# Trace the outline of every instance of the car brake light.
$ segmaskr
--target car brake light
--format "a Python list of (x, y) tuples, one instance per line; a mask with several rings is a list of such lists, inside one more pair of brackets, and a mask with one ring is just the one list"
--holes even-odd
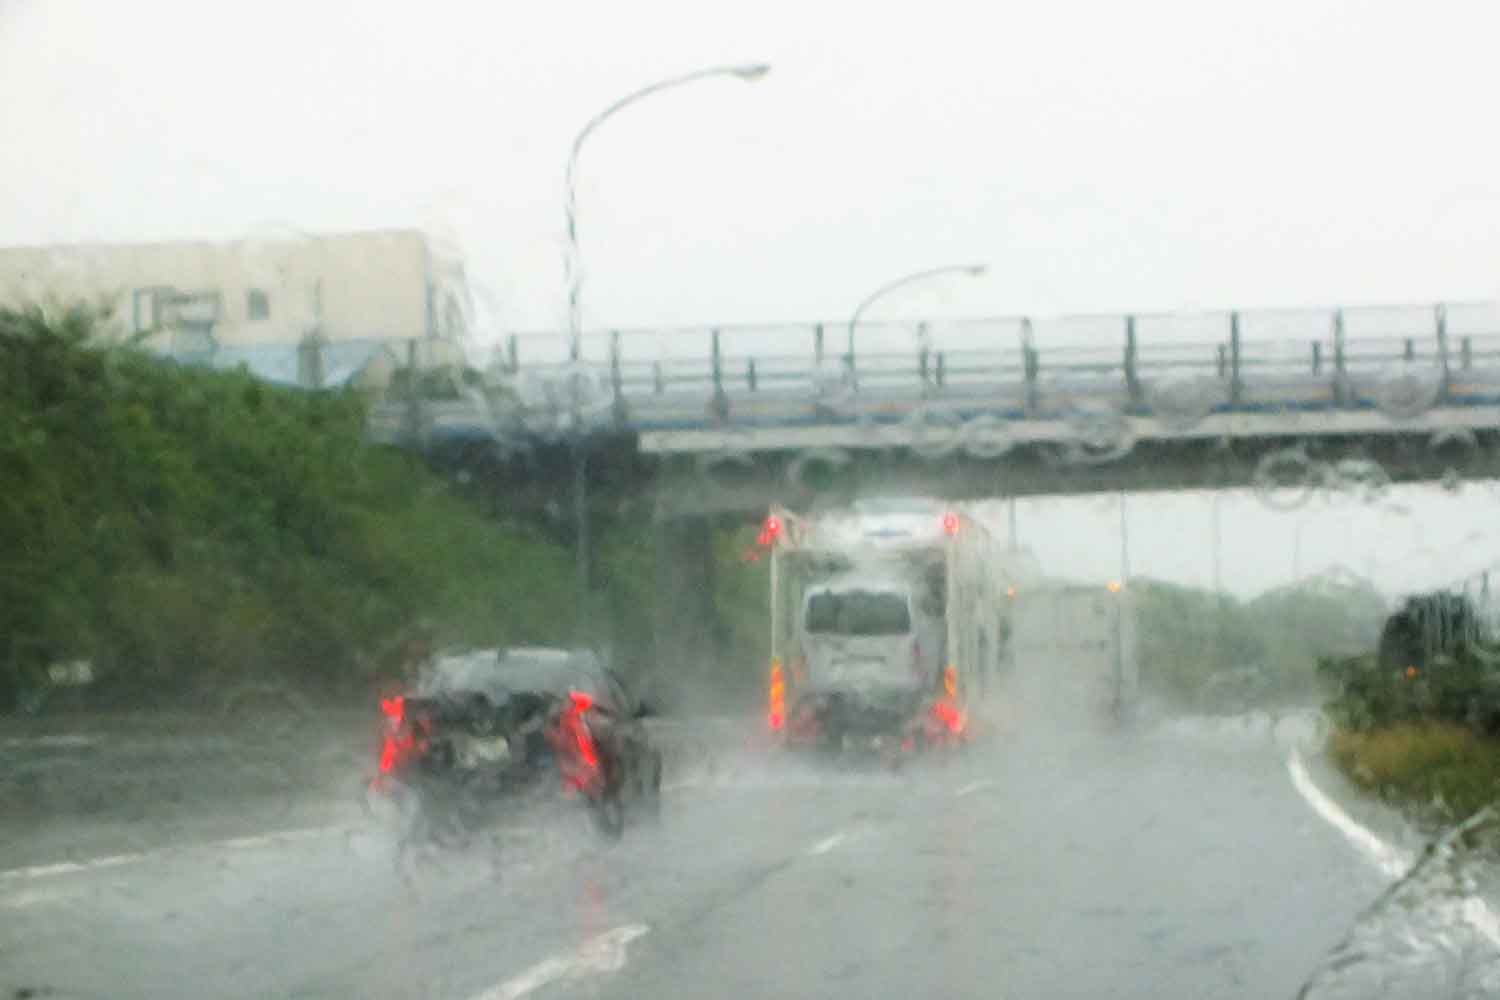
[(583, 715), (593, 704), (593, 698), (585, 692), (569, 691), (570, 705), (563, 711), (560, 721), (560, 729), (570, 738), (584, 767), (580, 769), (575, 767), (564, 767), (564, 783), (581, 790), (595, 780), (599, 761), (597, 747)]
[(781, 533), (782, 527), (780, 519), (774, 515), (770, 515), (765, 520), (757, 539), (757, 544), (764, 548), (768, 548), (774, 544)]
[(580, 755), (588, 766), (592, 768), (598, 765), (597, 751), (591, 734), (581, 718), (576, 718), (573, 728), (576, 744)]
[(384, 774), (391, 772), (394, 767), (399, 756), (400, 748), (397, 740), (391, 736), (387, 736), (383, 743), (379, 759), (379, 771)]
[(942, 523), (945, 533), (949, 535), (956, 535), (959, 530), (959, 520), (958, 515), (952, 512), (948, 512), (943, 515)]
[(383, 739), (378, 764), (381, 774), (391, 773), (403, 754), (413, 749), (416, 745), (415, 734), (405, 728), (405, 696), (397, 695), (392, 697), (380, 699), (380, 712), (388, 719), (388, 730)]
[(932, 714), (952, 732), (956, 734), (962, 731), (964, 727), (964, 716), (954, 705), (944, 701), (936, 701), (932, 707)]

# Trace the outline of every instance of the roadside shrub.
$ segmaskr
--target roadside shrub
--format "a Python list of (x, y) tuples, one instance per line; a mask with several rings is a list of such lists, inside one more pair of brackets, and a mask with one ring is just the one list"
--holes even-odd
[(365, 399), (352, 389), (309, 392), (266, 385), (247, 374), (178, 366), (129, 348), (94, 343), (95, 319), (81, 309), (54, 319), (40, 313), (0, 310), (0, 638), (0, 711), (42, 681), (48, 663), (87, 658), (98, 668), (101, 690), (123, 700), (193, 699), (240, 679), (277, 679), (324, 690), (359, 682), (389, 666), (387, 652), (422, 627), (439, 643), (561, 642), (572, 626), (569, 554), (533, 531), (487, 518), (457, 497), (418, 458), (365, 443)]
[(1339, 729), (1331, 733), (1328, 750), (1335, 763), (1354, 783), (1392, 803), (1415, 806), (1421, 816), (1442, 823), (1464, 818), (1495, 799), (1500, 792), (1500, 743), (1480, 736), (1464, 725), (1439, 721), (1405, 721), (1366, 731)]
[(1425, 666), (1387, 667), (1374, 654), (1321, 661), (1320, 670), (1335, 691), (1327, 705), (1328, 714), (1340, 725), (1353, 730), (1367, 730), (1415, 720), (1436, 720), (1467, 726), (1482, 735), (1500, 736), (1500, 664), (1495, 652), (1477, 646), (1460, 648), (1454, 654), (1434, 657)]

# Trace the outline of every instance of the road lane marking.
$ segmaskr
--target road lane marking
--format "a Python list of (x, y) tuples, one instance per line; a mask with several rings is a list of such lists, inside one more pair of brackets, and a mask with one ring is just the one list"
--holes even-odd
[[(1298, 750), (1293, 749), (1286, 763), (1294, 786), (1315, 812), (1338, 830), (1373, 864), (1390, 878), (1397, 879), (1408, 873), (1416, 861), (1415, 856), (1383, 841), (1375, 834), (1352, 818), (1314, 783)], [(1486, 901), (1476, 896), (1468, 895), (1457, 905), (1460, 917), (1496, 947), (1500, 949), (1500, 917)]]
[(145, 860), (148, 855), (142, 852), (133, 852), (99, 857), (79, 862), (62, 862), (30, 866), (0, 871), (0, 880), (24, 880), (68, 874), (134, 863)]
[(0, 909), (20, 909), (39, 904), (63, 902), (81, 897), (84, 892), (80, 889), (39, 888), (35, 889), (25, 889), (0, 897)]
[(957, 798), (965, 797), (969, 795), (988, 788), (995, 783), (989, 779), (982, 779), (958, 788), (953, 795)]
[(13, 737), (0, 741), (0, 747), (7, 749), (43, 748), (45, 749), (78, 748), (96, 745), (101, 739), (97, 736), (80, 733), (65, 733), (31, 737)]
[(517, 975), (473, 996), (469, 1000), (516, 1000), (557, 981), (616, 972), (625, 967), (627, 956), (626, 945), (649, 932), (649, 927), (642, 924), (631, 924), (616, 928), (585, 941), (572, 953), (549, 957)]
[(1412, 855), (1384, 842), (1375, 834), (1357, 822), (1314, 783), (1298, 750), (1294, 749), (1288, 757), (1287, 766), (1294, 787), (1315, 812), (1344, 836), (1369, 861), (1389, 878), (1398, 878), (1409, 870), (1415, 859)]
[(811, 846), (806, 853), (811, 856), (821, 855), (830, 852), (846, 839), (846, 834), (841, 832), (828, 836)]
[(202, 846), (235, 849), (250, 848), (317, 838), (321, 836), (354, 831), (356, 827), (336, 825), (293, 829), (282, 831), (275, 831), (264, 834), (236, 837), (210, 843)]
[(149, 851), (115, 854), (83, 860), (43, 864), (0, 870), (0, 882), (29, 880), (72, 874), (145, 862), (185, 851), (222, 849), (239, 850), (314, 838), (318, 836), (347, 833), (357, 828), (349, 826), (338, 825), (295, 829), (214, 841), (171, 845)]

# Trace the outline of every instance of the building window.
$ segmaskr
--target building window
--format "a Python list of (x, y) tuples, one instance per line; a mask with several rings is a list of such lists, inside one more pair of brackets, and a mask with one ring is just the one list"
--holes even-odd
[(246, 312), (248, 321), (261, 321), (270, 319), (270, 312), (269, 295), (262, 289), (250, 289), (247, 293), (247, 301)]

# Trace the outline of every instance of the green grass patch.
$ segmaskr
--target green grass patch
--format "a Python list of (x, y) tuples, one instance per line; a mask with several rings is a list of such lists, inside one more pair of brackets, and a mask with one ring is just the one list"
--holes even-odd
[(1500, 740), (1479, 735), (1466, 726), (1442, 721), (1412, 721), (1362, 731), (1340, 728), (1331, 733), (1328, 746), (1330, 756), (1352, 783), (1423, 820), (1439, 824), (1459, 821), (1500, 797)]

